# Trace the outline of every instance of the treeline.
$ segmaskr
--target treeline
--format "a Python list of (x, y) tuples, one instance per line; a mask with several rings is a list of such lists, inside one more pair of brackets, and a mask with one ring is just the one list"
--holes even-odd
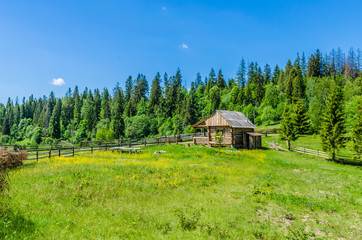
[(156, 74), (150, 86), (145, 75), (140, 74), (135, 78), (129, 75), (123, 90), (118, 83), (111, 92), (106, 88), (101, 91), (99, 89), (91, 90), (86, 88), (81, 93), (78, 88), (68, 90), (63, 98), (56, 98), (52, 91), (48, 97), (35, 98), (31, 96), (27, 99), (23, 98), (21, 102), (9, 98), (6, 105), (0, 104), (0, 143), (36, 144), (62, 140), (73, 142), (88, 139), (142, 138), (152, 135), (167, 135), (193, 131), (190, 125), (211, 114), (217, 109), (241, 111), (257, 125), (266, 125), (279, 122), (282, 117), (286, 104), (290, 104), (293, 112), (298, 115), (298, 119), (303, 122), (300, 133), (317, 132), (321, 129), (321, 118), (327, 106), (327, 100), (335, 84), (340, 87), (343, 95), (340, 103), (345, 117), (345, 130), (352, 131), (358, 111), (361, 106), (362, 86), (361, 55), (360, 50), (350, 49), (347, 55), (339, 49), (324, 55), (318, 50), (307, 58), (303, 54), (292, 61), (288, 61), (285, 67), (276, 66), (272, 69), (267, 63), (263, 68), (256, 62), (247, 63), (243, 58), (235, 77), (226, 80), (221, 70), (211, 69), (209, 75), (203, 78), (198, 72), (189, 89), (182, 85), (183, 79), (179, 68), (173, 76)]

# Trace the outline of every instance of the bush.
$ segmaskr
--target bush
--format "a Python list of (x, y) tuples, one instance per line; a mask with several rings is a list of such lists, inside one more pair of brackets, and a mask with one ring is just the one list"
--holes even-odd
[(50, 144), (54, 142), (54, 140), (50, 137), (49, 137), (45, 139), (45, 144)]
[(1, 144), (5, 144), (9, 143), (10, 137), (11, 136), (5, 135), (4, 135), (0, 137), (0, 142)]
[(96, 138), (98, 140), (111, 140), (115, 139), (115, 135), (114, 131), (106, 126), (103, 126), (102, 128), (97, 131)]

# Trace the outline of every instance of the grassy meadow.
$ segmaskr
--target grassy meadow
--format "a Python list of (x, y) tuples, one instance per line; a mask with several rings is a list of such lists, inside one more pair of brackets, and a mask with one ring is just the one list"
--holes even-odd
[[(8, 197), (2, 199), (3, 204), (0, 214), (0, 239), (310, 239), (361, 239), (361, 168), (329, 162), (321, 159), (292, 152), (280, 152), (268, 149), (260, 150), (241, 150), (221, 149), (220, 155), (216, 154), (218, 149), (199, 146), (171, 145), (146, 147), (141, 154), (124, 154), (108, 152), (100, 152), (69, 158), (55, 158), (37, 163), (30, 163), (9, 172), (11, 185)], [(157, 150), (165, 150), (165, 154), (153, 154)], [(269, 137), (262, 140), (272, 141), (273, 137)]]

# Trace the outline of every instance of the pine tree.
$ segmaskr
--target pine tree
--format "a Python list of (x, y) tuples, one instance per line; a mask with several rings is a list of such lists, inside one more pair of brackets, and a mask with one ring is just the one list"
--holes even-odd
[(192, 124), (196, 122), (197, 121), (196, 116), (196, 111), (197, 111), (194, 94), (195, 94), (195, 89), (193, 88), (191, 88), (190, 92), (186, 99), (185, 114), (184, 121), (186, 125)]
[(323, 150), (328, 151), (332, 153), (332, 160), (335, 160), (335, 155), (338, 150), (345, 147), (345, 140), (346, 142), (345, 135), (346, 134), (345, 125), (344, 114), (342, 108), (343, 104), (342, 103), (342, 92), (339, 86), (334, 85), (332, 87), (331, 92), (327, 100), (327, 105), (324, 113), (322, 117), (321, 135)]
[(224, 79), (224, 76), (222, 74), (221, 68), (218, 73), (217, 83), (215, 84), (220, 88), (218, 89), (222, 90), (226, 87), (226, 83)]
[(91, 91), (90, 89), (88, 95), (87, 93), (87, 97), (84, 101), (81, 112), (82, 114), (82, 120), (86, 120), (86, 129), (89, 131), (93, 130), (92, 129), (94, 117), (94, 101), (93, 96)]
[(245, 89), (245, 94), (244, 105), (246, 105), (246, 106), (253, 103), (253, 97), (252, 93), (251, 88), (250, 86), (247, 86), (243, 89)]
[(357, 114), (356, 114), (352, 132), (353, 148), (357, 155), (357, 157), (361, 158), (362, 152), (362, 98), (361, 96), (359, 100), (358, 107)]
[(304, 98), (305, 93), (304, 92), (304, 85), (302, 77), (298, 75), (298, 76), (293, 79), (293, 83), (292, 98), (293, 103), (295, 103), (299, 99)]
[(50, 119), (52, 115), (53, 109), (56, 103), (55, 100), (55, 96), (53, 91), (51, 91), (47, 104), (46, 111), (45, 123), (44, 124), (45, 128), (48, 128), (49, 126)]
[(293, 82), (294, 78), (298, 77), (298, 74), (294, 67), (292, 67), (289, 74), (287, 81), (285, 93), (287, 98), (290, 104), (292, 102), (293, 96)]
[(109, 92), (108, 92), (107, 88), (105, 88), (102, 94), (101, 109), (101, 118), (104, 119), (111, 119), (111, 106), (110, 101), (111, 101)]
[(196, 74), (195, 85), (196, 90), (200, 85), (202, 85), (203, 84), (201, 76), (199, 72)]
[(133, 89), (133, 83), (132, 76), (129, 76), (126, 81), (125, 96), (125, 101), (128, 102), (130, 101)]
[(306, 66), (307, 68), (306, 64), (306, 60), (304, 52), (303, 52), (301, 60), (301, 69), (303, 77), (307, 76), (306, 75)]
[(247, 86), (248, 86), (252, 83), (253, 83), (255, 75), (255, 67), (254, 62), (251, 62), (248, 67), (248, 77)]
[(244, 86), (245, 86), (245, 78), (246, 70), (245, 61), (242, 57), (242, 60), (241, 60), (239, 68), (237, 72), (237, 84), (239, 87)]
[(274, 85), (277, 85), (280, 71), (278, 65), (276, 65), (274, 69), (272, 78), (271, 80)]
[(61, 121), (60, 123), (61, 115), (62, 101), (59, 99), (60, 100), (56, 101), (52, 115), (50, 119), (49, 127), (49, 131), (50, 137), (54, 138), (55, 139), (59, 139), (61, 135)]
[(263, 83), (264, 85), (268, 84), (271, 80), (271, 69), (269, 65), (267, 63), (264, 68), (264, 75), (263, 80), (264, 78), (264, 83)]
[(11, 126), (10, 119), (10, 114), (12, 113), (8, 112), (5, 116), (4, 120), (3, 121), (2, 130), (2, 134), (5, 135), (10, 135), (11, 132), (10, 131)]
[(307, 114), (307, 110), (304, 105), (300, 99), (298, 99), (295, 104), (295, 110), (293, 116), (293, 120), (297, 134), (305, 134), (309, 129), (309, 120)]
[(209, 76), (206, 87), (206, 93), (208, 94), (210, 90), (215, 84), (216, 80), (215, 75), (216, 77), (214, 69), (212, 67), (209, 74)]
[(124, 120), (122, 116), (124, 109), (124, 95), (122, 89), (120, 88), (118, 82), (114, 90), (113, 109), (113, 116), (111, 124), (116, 138), (119, 138), (124, 135)]
[(289, 151), (291, 147), (291, 141), (294, 141), (298, 139), (297, 132), (295, 128), (295, 123), (294, 123), (292, 115), (293, 115), (289, 105), (287, 103), (284, 108), (283, 114), (281, 122), (280, 131), (280, 137), (281, 139), (286, 141), (287, 147)]
[(316, 53), (314, 54), (309, 58), (307, 70), (307, 76), (310, 77), (321, 77), (322, 75), (322, 60), (321, 55), (319, 50), (317, 49)]
[(160, 75), (161, 74), (157, 73), (154, 80), (153, 79), (151, 90), (149, 102), (149, 112), (152, 114), (156, 112), (156, 108), (161, 104), (162, 100), (162, 90), (160, 84)]
[(92, 128), (95, 128), (98, 123), (99, 122), (101, 118), (102, 100), (101, 98), (99, 89), (95, 89), (94, 94), (94, 104), (93, 119), (93, 123)]

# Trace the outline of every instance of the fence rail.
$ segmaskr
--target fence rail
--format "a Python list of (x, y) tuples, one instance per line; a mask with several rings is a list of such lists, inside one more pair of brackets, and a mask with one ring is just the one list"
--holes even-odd
[[(304, 154), (311, 155), (327, 159), (332, 159), (332, 156), (327, 153), (322, 151), (309, 149), (300, 147), (292, 147), (291, 150), (295, 152), (298, 152)], [(362, 166), (362, 159), (356, 155), (354, 155), (355, 157), (340, 155), (336, 155), (335, 157), (335, 161), (337, 162), (354, 165)]]
[(17, 149), (18, 148), (28, 151), (28, 160), (34, 160), (38, 161), (41, 159), (64, 156), (65, 157), (71, 157), (79, 154), (88, 152), (92, 153), (95, 151), (103, 150), (107, 150), (114, 147), (135, 147), (157, 145), (163, 145), (178, 144), (182, 142), (187, 142), (192, 141), (193, 135), (191, 134), (179, 134), (181, 135), (164, 136), (155, 138), (147, 139), (119, 139), (104, 141), (84, 141), (74, 144), (66, 143), (66, 145), (55, 144), (53, 145), (44, 145), (36, 147), (32, 147), (26, 146), (26, 147), (14, 145), (4, 145), (0, 146), (0, 147)]

